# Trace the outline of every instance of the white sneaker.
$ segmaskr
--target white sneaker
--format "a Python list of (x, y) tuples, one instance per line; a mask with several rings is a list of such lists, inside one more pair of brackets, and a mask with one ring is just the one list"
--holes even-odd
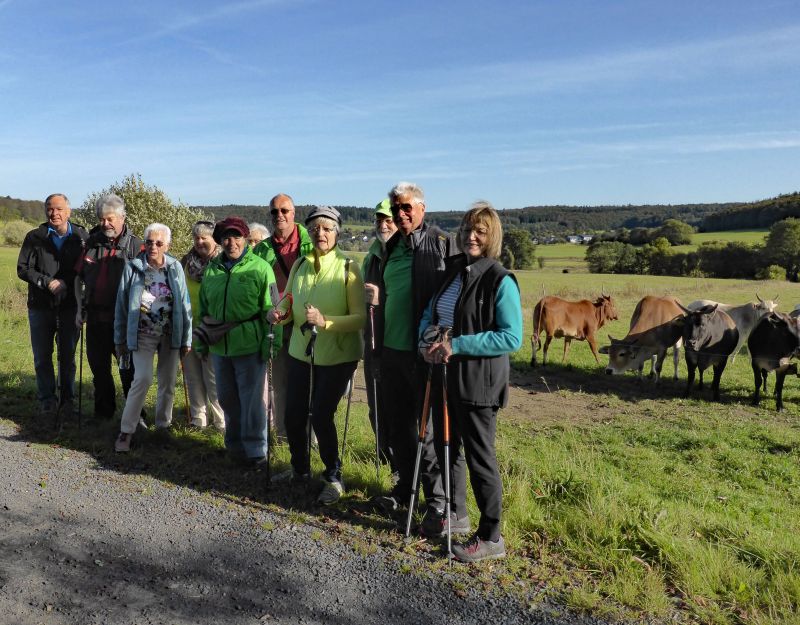
[(114, 448), (116, 452), (125, 453), (130, 452), (131, 441), (132, 435), (128, 433), (121, 432), (115, 442)]
[(344, 486), (342, 482), (337, 480), (331, 481), (326, 480), (324, 486), (317, 499), (317, 503), (321, 505), (330, 505), (337, 502), (344, 493)]

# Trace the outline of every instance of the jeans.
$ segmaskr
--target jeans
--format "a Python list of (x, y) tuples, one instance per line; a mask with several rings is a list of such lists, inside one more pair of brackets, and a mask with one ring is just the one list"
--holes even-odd
[(287, 399), (286, 426), (292, 466), (295, 472), (301, 474), (310, 473), (310, 458), (308, 453), (309, 419), (309, 393), (311, 397), (311, 424), (317, 437), (320, 457), (325, 467), (324, 478), (328, 481), (341, 480), (341, 461), (339, 457), (338, 441), (334, 418), (337, 407), (355, 370), (357, 363), (353, 362), (324, 366), (316, 364), (313, 368), (313, 386), (311, 390), (311, 364), (290, 357), (289, 372), (292, 387)]
[(266, 364), (261, 360), (260, 353), (256, 353), (240, 356), (226, 356), (212, 355), (216, 381), (217, 395), (225, 416), (225, 447), (230, 452), (250, 458), (264, 458), (267, 452), (267, 428), (266, 407), (264, 401), (264, 391)]
[(78, 335), (78, 331), (75, 325), (76, 307), (68, 307), (59, 309), (29, 308), (28, 313), (37, 387), (37, 397), (40, 402), (56, 401), (56, 379), (52, 360), (54, 337), (56, 337), (58, 360), (59, 397), (62, 403), (74, 397), (75, 361), (75, 351)]

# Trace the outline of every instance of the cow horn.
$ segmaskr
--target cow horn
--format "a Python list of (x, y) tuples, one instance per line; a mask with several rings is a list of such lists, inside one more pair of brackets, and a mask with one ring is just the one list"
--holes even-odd
[(777, 293), (773, 300), (773, 303), (776, 303), (778, 301), (779, 297), (779, 296)]
[(685, 307), (680, 303), (676, 300), (676, 304), (680, 307), (683, 312), (688, 315), (692, 313), (692, 311)]
[(759, 295), (756, 291), (756, 296), (759, 302), (762, 303), (763, 303), (762, 297), (761, 299)]

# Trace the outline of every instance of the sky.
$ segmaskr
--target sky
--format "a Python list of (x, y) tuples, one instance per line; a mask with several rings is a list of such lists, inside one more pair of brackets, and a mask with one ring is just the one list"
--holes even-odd
[(424, 187), (428, 210), (460, 210), (483, 198), (502, 208), (544, 205), (663, 204), (757, 200), (800, 190), (800, 8), (796, 0), (519, 1), (249, 0), (96, 1), (0, 0), (0, 194), (32, 200), (63, 191), (77, 207), (85, 198), (136, 171), (175, 200), (193, 205), (266, 204), (278, 192), (290, 193), (298, 204), (375, 205), (397, 181), (410, 180)]

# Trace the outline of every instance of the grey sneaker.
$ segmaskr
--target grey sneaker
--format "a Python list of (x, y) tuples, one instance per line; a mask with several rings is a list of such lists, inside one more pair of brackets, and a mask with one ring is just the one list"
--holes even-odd
[(324, 485), (322, 490), (317, 498), (317, 503), (321, 505), (331, 505), (339, 500), (344, 492), (344, 486), (342, 482), (338, 480), (329, 481), (325, 480)]
[(466, 543), (457, 543), (452, 546), (453, 557), (461, 562), (472, 563), (487, 559), (498, 559), (502, 558), (506, 555), (503, 538), (501, 537), (495, 542), (481, 539), (475, 533)]
[(114, 448), (116, 452), (122, 453), (126, 453), (130, 451), (131, 441), (132, 435), (128, 433), (121, 432), (115, 442)]
[[(419, 529), (421, 535), (427, 538), (440, 538), (446, 536), (447, 532), (447, 524), (443, 512), (437, 514), (429, 512), (425, 517)], [(471, 530), (471, 525), (468, 515), (461, 518), (456, 517), (455, 512), (451, 512), (450, 517), (451, 534), (468, 534)]]

